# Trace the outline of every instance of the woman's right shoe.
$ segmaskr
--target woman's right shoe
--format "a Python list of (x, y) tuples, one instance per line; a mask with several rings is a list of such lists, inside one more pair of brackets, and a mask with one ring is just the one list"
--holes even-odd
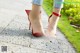
[[(32, 35), (36, 37), (40, 37), (44, 35), (38, 32), (34, 33), (33, 32), (33, 27), (32, 29)], [(31, 22), (29, 18), (29, 14), (31, 10), (25, 10), (28, 16), (28, 19), (30, 23), (29, 26), (29, 31), (31, 27)], [(41, 13), (41, 12), (40, 11), (40, 13)]]
[[(53, 13), (49, 16), (48, 21), (49, 23), (49, 21), (53, 14), (54, 15), (58, 17), (62, 17), (60, 16), (62, 15), (55, 12), (51, 12)], [(54, 34), (56, 34), (55, 32)]]

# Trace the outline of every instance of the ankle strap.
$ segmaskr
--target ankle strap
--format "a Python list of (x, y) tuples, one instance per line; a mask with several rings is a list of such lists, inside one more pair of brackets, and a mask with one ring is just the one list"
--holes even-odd
[(62, 15), (55, 12), (51, 13), (54, 14), (56, 16), (62, 17), (60, 16)]

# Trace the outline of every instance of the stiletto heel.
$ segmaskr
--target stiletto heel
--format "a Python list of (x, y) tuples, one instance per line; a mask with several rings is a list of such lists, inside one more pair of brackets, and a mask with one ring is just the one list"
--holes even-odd
[[(44, 35), (43, 34), (36, 32), (37, 33), (33, 33), (33, 27), (32, 29), (32, 35), (36, 37), (40, 37)], [(31, 22), (29, 18), (29, 14), (31, 10), (25, 10), (28, 16), (28, 19), (30, 23), (29, 24), (29, 31), (31, 28)], [(41, 12), (40, 11), (40, 13), (41, 13)]]
[(29, 31), (31, 28), (31, 23), (29, 23)]

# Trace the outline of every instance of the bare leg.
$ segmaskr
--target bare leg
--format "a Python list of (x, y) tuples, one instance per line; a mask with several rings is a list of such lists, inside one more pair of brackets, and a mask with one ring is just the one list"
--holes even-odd
[(41, 17), (40, 13), (41, 9), (41, 5), (39, 5), (33, 4), (32, 7), (32, 11), (30, 13), (29, 17), (31, 22), (31, 26), (33, 30), (33, 33), (37, 33), (35, 32), (39, 33), (44, 34), (44, 33), (41, 21)]
[[(55, 36), (56, 32), (57, 25), (59, 20), (59, 17), (53, 14), (51, 18), (49, 20), (47, 32), (48, 36), (49, 35)], [(64, 6), (60, 3), (57, 2), (63, 2), (65, 0), (54, 0), (54, 7), (53, 12), (58, 13), (56, 14), (60, 14), (61, 8)]]
[[(48, 30), (49, 35), (53, 35), (53, 37), (56, 33), (56, 30), (59, 19), (60, 18), (54, 15), (51, 15), (53, 16), (49, 19)], [(61, 9), (55, 8), (54, 8), (53, 12), (57, 12), (55, 13), (60, 14)]]

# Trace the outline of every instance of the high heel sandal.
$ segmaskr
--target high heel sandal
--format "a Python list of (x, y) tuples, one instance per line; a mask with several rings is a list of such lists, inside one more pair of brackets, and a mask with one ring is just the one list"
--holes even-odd
[[(34, 33), (33, 32), (33, 27), (32, 29), (32, 35), (36, 37), (40, 37), (43, 36), (42, 34), (38, 32)], [(29, 14), (31, 10), (25, 10), (28, 16), (28, 19), (30, 23), (29, 24), (29, 31), (31, 27), (31, 22), (29, 18)], [(40, 13), (41, 13), (41, 12), (40, 11)]]
[[(51, 12), (53, 13), (49, 16), (48, 21), (49, 23), (49, 21), (53, 14), (54, 15), (58, 17), (62, 17), (60, 16), (62, 15), (55, 12)], [(56, 34), (55, 33), (55, 35), (56, 35)]]

